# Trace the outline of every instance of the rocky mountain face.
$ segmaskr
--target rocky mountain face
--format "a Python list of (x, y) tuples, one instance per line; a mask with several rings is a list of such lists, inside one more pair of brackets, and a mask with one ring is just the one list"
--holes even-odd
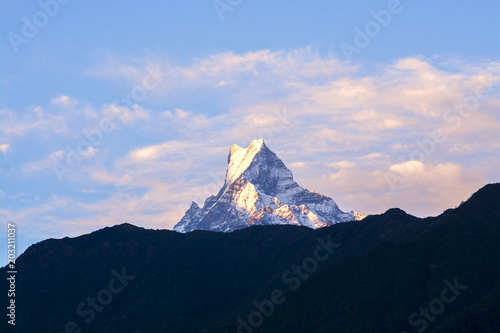
[(353, 211), (346, 213), (339, 209), (334, 200), (316, 192), (308, 190), (300, 186), (294, 181), (292, 173), (277, 156), (274, 152), (269, 149), (262, 140), (254, 140), (246, 149), (233, 144), (230, 150), (228, 158), (228, 165), (224, 185), (216, 196), (210, 196), (200, 208), (194, 201), (181, 220), (173, 229), (179, 232), (189, 232), (195, 230), (202, 230), (228, 232), (255, 225), (297, 225), (309, 227), (314, 229), (329, 226), (336, 223), (363, 219), (363, 217)]

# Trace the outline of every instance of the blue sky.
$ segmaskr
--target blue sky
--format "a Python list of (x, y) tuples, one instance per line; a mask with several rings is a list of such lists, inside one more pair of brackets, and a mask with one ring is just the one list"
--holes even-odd
[(300, 185), (333, 197), (344, 211), (354, 209), (363, 214), (380, 213), (393, 206), (419, 216), (435, 215), (460, 203), (486, 183), (499, 181), (500, 76), (499, 1), (260, 1), (101, 1), (95, 4), (81, 1), (0, 1), (0, 219), (18, 223), (20, 248), (49, 237), (74, 236), (116, 223), (128, 222), (149, 228), (172, 228), (193, 200), (199, 203), (222, 187), (228, 149), (234, 143), (244, 146), (261, 136), (291, 169)]

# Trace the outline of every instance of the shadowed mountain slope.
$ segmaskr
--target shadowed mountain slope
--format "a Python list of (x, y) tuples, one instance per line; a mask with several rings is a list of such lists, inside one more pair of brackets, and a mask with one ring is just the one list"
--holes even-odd
[[(245, 319), (248, 313), (255, 310), (254, 301), (266, 300), (274, 289), (284, 290), (286, 299), (255, 332), (412, 332), (421, 326), (410, 326), (407, 318), (441, 294), (444, 278), (452, 282), (455, 277), (468, 287), (428, 328), (428, 332), (493, 332), (498, 323), (500, 208), (500, 184), (492, 184), (483, 188), (458, 208), (449, 210), (437, 217), (421, 219), (409, 215), (398, 209), (391, 209), (380, 215), (369, 216), (363, 221), (337, 224), (316, 230), (297, 226), (257, 226), (229, 233), (196, 231), (184, 234), (163, 230), (147, 230), (126, 224), (104, 229), (77, 238), (51, 239), (33, 245), (18, 259), (16, 332), (64, 332), (68, 322), (72, 322), (85, 332), (236, 332), (238, 315)], [(331, 254), (294, 292), (283, 278), (284, 273), (312, 256), (321, 242), (337, 244)], [(95, 310), (91, 321), (89, 298), (108, 301), (103, 290), (118, 289), (117, 275), (124, 275), (130, 278), (119, 292), (113, 293), (110, 302)], [(77, 308), (82, 304), (86, 315), (78, 315)], [(0, 325), (4, 332), (9, 330), (4, 320)], [(4, 278), (0, 287), (9, 290)], [(6, 268), (1, 268), (0, 274), (6, 277)]]

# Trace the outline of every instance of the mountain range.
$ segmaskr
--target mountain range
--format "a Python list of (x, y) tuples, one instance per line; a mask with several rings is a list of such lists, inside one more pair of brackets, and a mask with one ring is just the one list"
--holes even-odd
[[(371, 215), (362, 220), (315, 229), (296, 225), (259, 225), (228, 233), (201, 231), (182, 233), (166, 230), (151, 230), (125, 224), (109, 227), (76, 238), (49, 239), (33, 245), (17, 259), (16, 303), (17, 308), (15, 329), (2, 320), (0, 326), (1, 332), (184, 332), (220, 333), (225, 332), (312, 332), (316, 333), (355, 332), (500, 332), (500, 184), (490, 184), (481, 189), (468, 200), (438, 216), (420, 219), (396, 208), (379, 215)], [(8, 291), (9, 281), (0, 279), (0, 290)], [(2, 291), (1, 302), (7, 304), (7, 293)], [(7, 277), (7, 266), (0, 270), (0, 276)]]
[(208, 197), (201, 208), (194, 201), (181, 220), (172, 229), (179, 232), (186, 232), (198, 230), (229, 232), (251, 226), (260, 225), (283, 225), (287, 224), (305, 226), (314, 229), (329, 226), (336, 223), (356, 220), (360, 220), (365, 217), (353, 211), (346, 213), (339, 208), (333, 199), (313, 191), (309, 191), (300, 186), (294, 181), (292, 173), (278, 157), (266, 145), (262, 139), (253, 141), (246, 149), (233, 144), (228, 155), (228, 165), (224, 183), (217, 195)]

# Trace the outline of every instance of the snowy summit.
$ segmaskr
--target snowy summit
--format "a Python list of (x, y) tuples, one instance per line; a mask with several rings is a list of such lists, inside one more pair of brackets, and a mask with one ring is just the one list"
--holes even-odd
[(255, 140), (246, 148), (233, 145), (229, 152), (225, 183), (217, 195), (208, 197), (201, 209), (194, 201), (180, 222), (176, 224), (173, 230), (180, 232), (187, 232), (195, 230), (203, 230), (227, 232), (255, 225), (265, 225), (286, 224), (306, 226), (314, 229), (331, 225), (336, 223), (362, 219), (363, 217), (353, 211), (346, 213), (340, 210), (334, 200), (328, 197), (301, 187), (294, 181), (292, 173), (277, 156), (265, 145), (264, 140)]

